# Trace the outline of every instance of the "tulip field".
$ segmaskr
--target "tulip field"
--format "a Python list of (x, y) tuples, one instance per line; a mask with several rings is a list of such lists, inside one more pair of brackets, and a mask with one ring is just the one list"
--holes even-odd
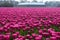
[(0, 8), (0, 40), (60, 40), (60, 8), (29, 8), (25, 7), (27, 8)]

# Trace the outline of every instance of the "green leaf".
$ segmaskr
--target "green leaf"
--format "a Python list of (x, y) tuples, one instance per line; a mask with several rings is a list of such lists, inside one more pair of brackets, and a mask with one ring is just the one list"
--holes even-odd
[(53, 25), (51, 26), (54, 30), (55, 28), (55, 31), (60, 32), (60, 29), (56, 26)]
[(12, 34), (10, 37), (10, 40), (13, 40)]
[(24, 35), (27, 35), (28, 33), (27, 29), (25, 32), (24, 30)]
[(42, 40), (46, 40), (45, 36), (44, 38), (43, 36)]
[(44, 27), (43, 25), (41, 29), (44, 29)]
[(37, 28), (34, 28), (34, 33), (38, 34), (39, 33)]
[(6, 34), (6, 32), (2, 32), (2, 34)]
[(22, 35), (24, 35), (24, 32), (21, 28), (20, 33)]
[(23, 31), (21, 28), (20, 32), (20, 36), (21, 34), (23, 36), (28, 34), (28, 31)]

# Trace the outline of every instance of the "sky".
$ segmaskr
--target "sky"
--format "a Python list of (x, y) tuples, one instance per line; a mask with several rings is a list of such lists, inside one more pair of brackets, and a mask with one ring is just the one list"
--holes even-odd
[[(60, 0), (43, 0), (43, 2), (48, 1), (60, 1)], [(19, 1), (21, 0), (17, 0), (15, 1)], [(29, 0), (27, 1), (31, 1), (33, 0)], [(42, 0), (38, 0), (36, 1), (40, 1)]]

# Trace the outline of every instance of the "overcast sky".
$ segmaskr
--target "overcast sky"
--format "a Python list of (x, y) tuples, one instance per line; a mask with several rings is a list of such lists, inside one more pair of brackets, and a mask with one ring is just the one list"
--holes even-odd
[[(47, 1), (60, 1), (60, 0), (43, 0), (44, 2)], [(15, 1), (19, 1), (21, 0), (17, 0)], [(31, 1), (33, 0), (29, 0), (27, 1)], [(38, 0), (36, 1), (40, 1), (42, 0)]]

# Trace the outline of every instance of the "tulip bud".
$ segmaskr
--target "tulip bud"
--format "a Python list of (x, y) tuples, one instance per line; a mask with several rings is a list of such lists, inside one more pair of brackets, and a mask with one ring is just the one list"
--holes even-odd
[(51, 37), (50, 40), (57, 40), (57, 38), (55, 37)]

